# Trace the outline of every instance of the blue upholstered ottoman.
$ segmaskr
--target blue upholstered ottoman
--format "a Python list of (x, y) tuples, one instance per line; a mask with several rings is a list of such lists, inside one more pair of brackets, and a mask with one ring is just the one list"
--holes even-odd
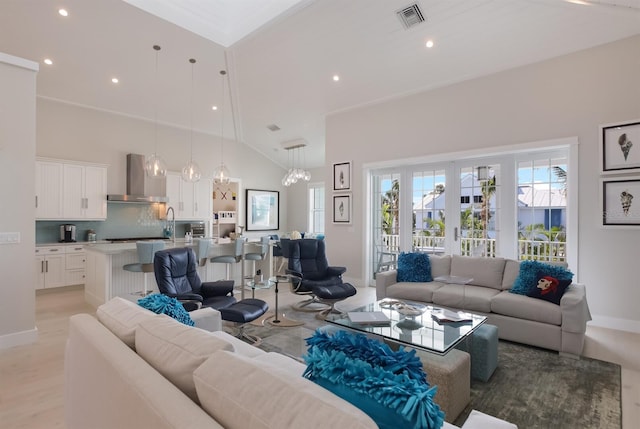
[(477, 380), (488, 381), (497, 367), (498, 363), (498, 327), (485, 323), (475, 330), (469, 339), (460, 343), (456, 348), (468, 352), (471, 356), (471, 377)]

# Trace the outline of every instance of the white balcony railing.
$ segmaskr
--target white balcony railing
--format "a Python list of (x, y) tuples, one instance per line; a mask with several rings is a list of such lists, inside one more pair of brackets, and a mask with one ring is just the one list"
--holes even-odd
[[(543, 262), (566, 262), (565, 241), (548, 241), (519, 239), (518, 244), (519, 260), (537, 260)], [(377, 271), (388, 268), (395, 268), (396, 255), (400, 252), (399, 235), (385, 235), (381, 236), (381, 245), (376, 249)], [(477, 256), (496, 257), (496, 239), (468, 238), (460, 238), (461, 254), (465, 256)], [(412, 239), (413, 250), (439, 254), (444, 253), (445, 245), (445, 237), (414, 235)]]

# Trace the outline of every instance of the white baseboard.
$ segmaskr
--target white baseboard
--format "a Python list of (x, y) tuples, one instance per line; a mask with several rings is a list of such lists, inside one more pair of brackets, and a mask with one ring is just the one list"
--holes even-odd
[(37, 341), (38, 337), (38, 331), (36, 326), (32, 329), (27, 331), (23, 331), (0, 336), (0, 350), (21, 345), (31, 344)]
[(597, 315), (592, 315), (592, 321), (588, 322), (588, 325), (634, 333), (640, 333), (640, 321), (627, 319), (615, 318), (607, 316)]

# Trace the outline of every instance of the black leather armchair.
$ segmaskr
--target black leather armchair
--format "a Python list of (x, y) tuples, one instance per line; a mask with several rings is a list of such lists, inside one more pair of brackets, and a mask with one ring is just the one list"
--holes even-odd
[[(283, 247), (283, 253), (288, 254), (288, 267), (286, 272), (293, 277), (292, 286), (292, 291), (297, 294), (311, 296), (311, 298), (294, 305), (293, 308), (303, 311), (320, 311), (323, 317), (335, 310), (334, 304), (356, 294), (356, 290), (351, 284), (343, 282), (342, 274), (346, 272), (346, 268), (339, 266), (330, 266), (326, 256), (326, 245), (324, 240), (312, 239), (288, 240), (282, 239), (281, 243)], [(319, 307), (312, 304), (321, 304)]]
[(245, 299), (237, 302), (233, 295), (234, 280), (222, 280), (214, 282), (201, 282), (197, 270), (198, 262), (193, 249), (186, 247), (156, 251), (154, 258), (154, 270), (158, 286), (161, 293), (175, 298), (182, 302), (187, 311), (192, 311), (201, 307), (210, 307), (219, 311), (223, 320), (234, 324), (238, 327), (236, 335), (240, 338), (245, 338), (257, 345), (262, 340), (258, 337), (249, 334), (244, 331), (244, 325), (262, 316), (268, 309), (267, 303), (258, 299)]
[(236, 303), (233, 293), (234, 280), (225, 280), (202, 283), (197, 272), (198, 261), (192, 248), (185, 247), (168, 249), (156, 252), (154, 258), (154, 272), (160, 293), (173, 297), (182, 302), (184, 307), (189, 311), (202, 307), (211, 307), (218, 310), (228, 307)]

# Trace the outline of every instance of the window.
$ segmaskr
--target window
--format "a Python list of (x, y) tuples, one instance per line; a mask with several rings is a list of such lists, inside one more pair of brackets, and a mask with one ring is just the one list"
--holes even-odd
[(308, 232), (316, 234), (324, 234), (325, 198), (325, 191), (324, 184), (309, 184), (308, 191), (309, 210), (308, 227)]
[[(571, 266), (577, 262), (575, 228), (575, 209), (577, 202), (567, 190), (573, 179), (569, 174), (569, 166), (577, 160), (577, 140), (572, 138), (560, 141), (551, 149), (531, 144), (511, 154), (501, 153), (480, 158), (460, 158), (434, 163), (395, 166), (369, 170), (368, 225), (369, 243), (367, 263), (369, 279), (375, 278), (375, 273), (386, 269), (395, 263), (395, 258), (400, 252), (421, 251), (436, 254), (450, 254), (566, 262)], [(384, 259), (390, 254), (390, 262)]]

